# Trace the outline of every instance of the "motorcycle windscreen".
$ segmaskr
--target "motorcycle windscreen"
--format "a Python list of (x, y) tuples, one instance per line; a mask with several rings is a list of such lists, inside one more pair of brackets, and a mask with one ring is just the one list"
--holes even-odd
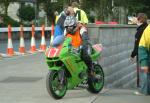
[(60, 46), (58, 47), (52, 47), (47, 49), (45, 53), (46, 57), (50, 58), (54, 57), (58, 57), (62, 47)]

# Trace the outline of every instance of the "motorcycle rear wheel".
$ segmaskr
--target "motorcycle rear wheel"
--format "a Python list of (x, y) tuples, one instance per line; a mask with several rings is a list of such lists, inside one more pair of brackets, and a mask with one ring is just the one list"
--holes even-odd
[(58, 78), (58, 71), (53, 71), (55, 70), (51, 71), (47, 74), (46, 81), (46, 87), (49, 94), (51, 96), (56, 99), (60, 99), (64, 97), (66, 93), (67, 89), (67, 80), (65, 76), (64, 79), (63, 84), (60, 84), (60, 80)]
[(101, 80), (95, 81), (94, 81), (89, 78), (88, 81), (88, 86), (87, 90), (92, 93), (98, 93), (103, 89), (104, 85), (104, 73), (102, 68), (99, 64), (95, 64), (94, 66), (95, 72), (95, 74), (97, 74), (101, 76), (100, 79)]

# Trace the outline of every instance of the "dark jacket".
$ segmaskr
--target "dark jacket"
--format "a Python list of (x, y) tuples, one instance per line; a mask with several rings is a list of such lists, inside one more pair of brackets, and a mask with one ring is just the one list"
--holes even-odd
[(146, 22), (144, 23), (137, 28), (137, 33), (136, 31), (135, 37), (134, 48), (131, 54), (132, 59), (133, 58), (138, 55), (138, 48), (141, 37), (143, 33), (143, 31), (144, 31), (148, 24)]

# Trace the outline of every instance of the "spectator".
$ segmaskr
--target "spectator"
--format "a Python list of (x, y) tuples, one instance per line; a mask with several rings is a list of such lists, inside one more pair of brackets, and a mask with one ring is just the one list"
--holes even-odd
[(88, 25), (88, 19), (86, 14), (83, 10), (79, 9), (79, 5), (78, 2), (74, 2), (76, 1), (72, 2), (72, 4), (71, 4), (74, 10), (75, 14), (74, 16), (75, 16), (77, 20), (80, 24), (81, 25), (82, 25), (80, 28), (80, 34), (85, 34), (84, 37), (85, 38), (89, 38), (86, 26), (87, 23)]
[[(132, 62), (135, 57), (136, 55), (136, 60), (137, 62), (138, 60), (138, 47), (140, 39), (144, 30), (147, 26), (148, 25), (147, 22), (147, 18), (146, 14), (142, 13), (139, 13), (137, 17), (137, 21), (134, 22), (137, 23), (138, 26), (137, 31), (135, 35), (134, 49), (133, 50), (131, 54), (131, 58)], [(139, 67), (138, 62), (137, 63), (137, 85), (139, 88)]]
[(54, 38), (53, 44), (51, 45), (56, 46), (57, 46), (63, 42), (64, 40), (64, 31), (65, 33), (64, 28), (64, 22), (67, 16), (74, 16), (75, 13), (74, 12), (73, 8), (70, 6), (69, 6), (65, 8), (63, 12), (61, 12), (60, 17), (59, 17), (55, 27)]
[(75, 16), (80, 23), (84, 24), (88, 24), (88, 19), (86, 14), (83, 10), (79, 9), (79, 4), (76, 2), (72, 2), (72, 4), (71, 4), (74, 9), (75, 15)]
[(140, 81), (141, 79), (140, 83), (140, 86), (138, 94), (142, 93), (140, 94), (150, 95), (150, 23), (146, 28), (143, 33), (140, 41), (138, 50), (139, 62), (141, 67), (140, 74)]
[(131, 54), (131, 58), (135, 58), (133, 57), (137, 56), (138, 52), (138, 47), (140, 39), (144, 30), (147, 26), (148, 25), (147, 22), (147, 18), (146, 14), (143, 13), (139, 13), (137, 17), (137, 24), (138, 26), (137, 31), (135, 35), (135, 39), (134, 48)]

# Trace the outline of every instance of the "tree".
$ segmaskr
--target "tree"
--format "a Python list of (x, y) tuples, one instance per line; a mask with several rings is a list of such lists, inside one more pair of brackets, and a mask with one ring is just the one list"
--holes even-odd
[[(38, 15), (39, 7), (42, 6), (43, 7), (45, 12), (46, 12), (48, 23), (53, 22), (55, 17), (54, 14), (55, 11), (61, 12), (63, 9), (64, 4), (68, 3), (67, 4), (71, 1), (69, 0), (52, 0), (54, 1), (50, 0), (35, 0), (31, 1), (35, 4), (33, 5), (37, 7), (33, 7), (36, 8), (36, 14), (34, 13), (36, 17), (36, 19), (38, 19)], [(27, 0), (17, 0), (20, 1), (25, 1)], [(27, 1), (31, 2), (30, 0)]]
[[(149, 0), (141, 0), (143, 1), (139, 0), (93, 0), (95, 1), (91, 0), (81, 0), (81, 6), (88, 14), (89, 16), (90, 12), (90, 11), (94, 11), (96, 15), (95, 19), (96, 18), (98, 20), (102, 20), (106, 21), (110, 19), (117, 18), (118, 20), (119, 15), (124, 15), (127, 18), (128, 15), (131, 15), (136, 14), (140, 12), (144, 12), (145, 13), (150, 17), (150, 13), (149, 8), (150, 10), (150, 4)], [(123, 14), (121, 13), (123, 12)], [(122, 17), (121, 19), (123, 19)], [(121, 11), (122, 9), (122, 12)]]
[[(7, 16), (7, 10), (10, 3), (11, 2), (26, 2), (24, 1), (32, 2), (36, 7), (35, 6), (37, 12), (32, 14), (35, 14), (38, 20), (38, 15), (39, 7), (42, 5), (45, 11), (47, 16), (47, 20), (52, 22), (53, 21), (55, 17), (54, 16), (54, 12), (56, 11), (61, 12), (63, 9), (64, 5), (68, 4), (73, 1), (81, 1), (81, 8), (87, 13), (88, 17), (91, 15), (91, 11), (93, 11), (95, 13), (94, 18), (97, 20), (108, 21), (114, 19), (112, 18), (117, 18), (117, 20), (119, 16), (118, 16), (120, 12), (121, 17), (123, 15), (127, 17), (129, 15), (136, 14), (140, 12), (145, 12), (150, 18), (150, 13), (149, 8), (150, 10), (150, 4), (149, 0), (114, 0), (0, 0), (0, 6), (1, 4), (4, 8), (5, 6), (5, 13)], [(123, 10), (123, 13), (119, 11), (122, 10)]]
[(0, 9), (1, 7), (0, 14), (4, 14), (4, 10), (5, 8), (3, 4), (1, 2), (0, 5)]
[(149, 7), (150, 3), (149, 0), (144, 0), (142, 1), (145, 5), (141, 11), (142, 12), (146, 13), (148, 16), (149, 19), (150, 17), (150, 5)]
[(88, 0), (82, 0), (81, 5), (84, 10), (89, 14), (91, 10), (95, 12), (96, 14), (96, 19), (98, 20), (102, 20), (102, 21), (106, 20), (107, 17), (111, 15), (109, 14), (112, 14), (112, 0), (93, 0), (95, 1), (91, 0), (86, 1)]
[(46, 0), (44, 1), (43, 2), (43, 6), (45, 11), (47, 15), (48, 20), (50, 23), (54, 22), (55, 17), (54, 12), (56, 11), (61, 12), (63, 9), (64, 3), (68, 3), (70, 1), (66, 0), (57, 0), (57, 2), (51, 2), (51, 0)]
[(21, 9), (20, 7), (18, 11), (18, 16), (21, 20), (28, 21), (32, 21), (35, 17), (35, 11), (33, 7), (29, 5), (22, 5)]
[(11, 2), (14, 2), (14, 0), (1, 0), (0, 3), (0, 4), (4, 6), (4, 14), (7, 15), (8, 14), (7, 10), (8, 12), (8, 7)]

